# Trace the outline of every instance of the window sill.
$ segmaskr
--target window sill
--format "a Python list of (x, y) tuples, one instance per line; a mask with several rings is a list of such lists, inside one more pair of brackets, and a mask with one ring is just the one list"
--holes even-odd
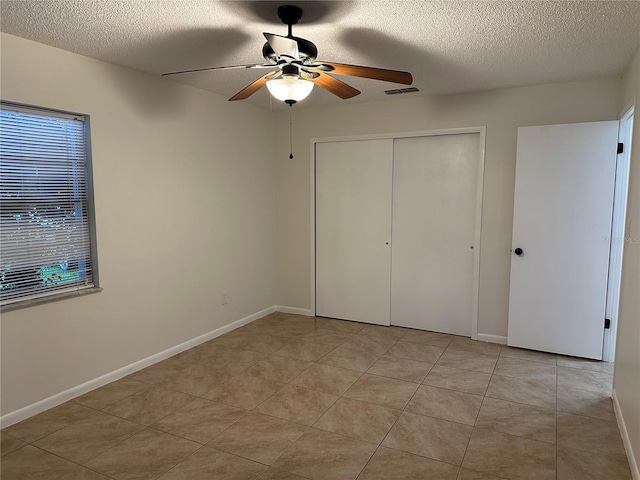
[(27, 300), (6, 305), (0, 307), (0, 313), (6, 313), (12, 311), (62, 300), (101, 292), (103, 289), (99, 287), (93, 287), (91, 288), (87, 288), (71, 292), (67, 292), (29, 300)]

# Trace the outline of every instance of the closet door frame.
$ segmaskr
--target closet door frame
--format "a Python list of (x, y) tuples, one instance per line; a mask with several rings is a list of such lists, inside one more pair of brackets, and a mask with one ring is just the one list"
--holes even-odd
[(471, 339), (478, 340), (479, 287), (482, 225), (482, 213), (484, 186), (484, 171), (486, 127), (471, 127), (420, 131), (329, 137), (310, 138), (310, 241), (311, 263), (310, 267), (311, 279), (310, 312), (312, 316), (316, 316), (316, 206), (315, 202), (316, 194), (315, 188), (316, 154), (316, 145), (320, 143), (333, 142), (384, 139), (393, 139), (476, 133), (479, 135), (478, 173), (477, 186), (474, 245), (472, 306), (471, 317)]

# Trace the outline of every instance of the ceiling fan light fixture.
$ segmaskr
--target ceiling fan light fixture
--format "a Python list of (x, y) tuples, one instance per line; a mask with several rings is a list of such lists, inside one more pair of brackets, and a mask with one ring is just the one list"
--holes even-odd
[(289, 104), (295, 103), (307, 97), (313, 89), (314, 83), (310, 81), (303, 79), (296, 75), (286, 75), (280, 78), (269, 80), (266, 84), (269, 91), (272, 96), (279, 100)]

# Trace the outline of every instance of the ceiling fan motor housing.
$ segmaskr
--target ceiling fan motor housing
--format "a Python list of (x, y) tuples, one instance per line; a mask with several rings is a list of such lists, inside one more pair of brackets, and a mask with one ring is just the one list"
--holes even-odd
[[(298, 37), (292, 36), (292, 25), (297, 24), (302, 17), (302, 8), (292, 5), (283, 5), (278, 8), (277, 13), (280, 20), (288, 26), (288, 33), (287, 37), (292, 39), (297, 42), (300, 59), (303, 63), (315, 61), (318, 54), (317, 48), (313, 43), (308, 40)], [(278, 59), (272, 47), (266, 42), (263, 47), (263, 56), (269, 63), (278, 64)]]
[[(291, 38), (297, 42), (300, 59), (303, 63), (315, 61), (317, 57), (318, 53), (317, 47), (311, 41), (298, 37), (292, 36)], [(264, 59), (273, 64), (278, 64), (278, 59), (272, 47), (271, 47), (267, 41), (263, 46), (262, 52)]]

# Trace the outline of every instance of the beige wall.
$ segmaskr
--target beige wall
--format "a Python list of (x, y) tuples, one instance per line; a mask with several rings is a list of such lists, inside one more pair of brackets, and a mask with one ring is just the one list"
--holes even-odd
[(620, 79), (593, 81), (508, 89), (470, 94), (407, 98), (375, 103), (351, 104), (347, 101), (341, 106), (316, 109), (294, 108), (295, 161), (288, 160), (288, 113), (279, 114), (276, 121), (278, 128), (278, 147), (276, 160), (277, 278), (277, 300), (279, 304), (305, 308), (310, 308), (310, 138), (321, 137), (413, 131), (474, 126), (487, 126), (483, 212), (478, 333), (507, 336), (507, 323), (517, 126), (609, 120), (618, 118)]
[[(269, 112), (245, 103), (230, 103), (220, 96), (4, 34), (1, 47), (2, 62), (1, 97), (6, 100), (91, 114), (97, 231), (101, 293), (2, 314), (2, 414), (6, 414), (266, 308), (275, 304), (274, 263), (275, 246), (273, 136)], [(219, 294), (225, 289), (229, 294), (229, 304), (222, 307)]]
[(624, 250), (620, 305), (618, 325), (614, 380), (614, 388), (625, 423), (636, 463), (640, 461), (640, 290), (640, 118), (637, 101), (640, 97), (640, 50), (624, 79), (624, 92), (621, 108), (625, 109), (636, 101), (634, 128), (632, 143), (630, 179), (628, 200), (626, 240)]

